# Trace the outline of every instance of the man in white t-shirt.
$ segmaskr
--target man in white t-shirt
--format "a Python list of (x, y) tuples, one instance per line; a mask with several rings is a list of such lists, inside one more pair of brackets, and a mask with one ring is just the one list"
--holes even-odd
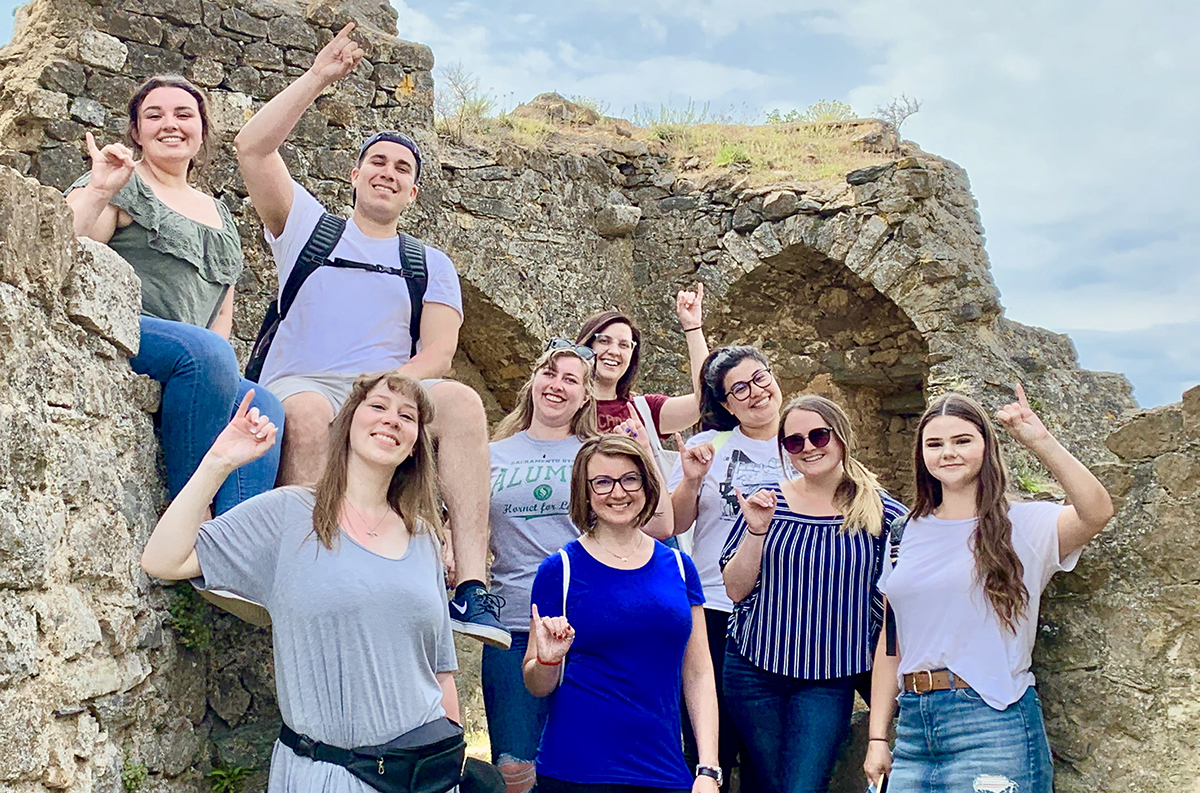
[[(430, 429), (438, 444), (439, 479), (454, 536), (452, 564), (460, 582), (450, 606), (451, 620), (458, 631), (507, 648), (511, 638), (498, 619), (498, 600), (485, 590), (489, 477), (486, 416), (478, 394), (468, 386), (443, 378), (450, 369), (462, 320), (462, 301), (457, 273), (446, 254), (426, 245), (427, 282), (415, 355), (410, 332), (411, 302), (406, 279), (396, 274), (345, 267), (321, 266), (308, 277), (276, 333), (259, 380), (282, 400), (286, 419), (279, 484), (314, 484), (324, 466), (328, 428), (358, 374), (392, 369), (424, 382), (437, 409)], [(364, 56), (361, 47), (350, 39), (351, 22), (317, 54), (311, 67), (250, 118), (235, 140), (240, 169), (275, 256), (281, 289), (326, 208), (292, 179), (278, 149), (304, 113), (324, 90), (349, 74)], [(419, 146), (404, 133), (391, 131), (376, 133), (365, 142), (349, 178), (354, 190), (354, 212), (328, 259), (401, 269), (398, 218), (417, 197), (421, 163)]]

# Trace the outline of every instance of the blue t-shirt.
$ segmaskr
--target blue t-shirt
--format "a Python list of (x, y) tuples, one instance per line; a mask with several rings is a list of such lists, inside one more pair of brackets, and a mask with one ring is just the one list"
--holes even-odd
[[(649, 562), (636, 570), (615, 569), (595, 560), (577, 540), (565, 546), (571, 567), (566, 616), (577, 634), (566, 659), (564, 680), (553, 695), (537, 758), (538, 773), (568, 782), (690, 789), (694, 779), (685, 764), (681, 747), (680, 697), (684, 654), (692, 629), (691, 607), (705, 602), (699, 576), (689, 556), (682, 555), (684, 574), (682, 578), (674, 551), (657, 542)], [(531, 595), (542, 616), (562, 616), (563, 563), (560, 555), (552, 554), (539, 567)]]

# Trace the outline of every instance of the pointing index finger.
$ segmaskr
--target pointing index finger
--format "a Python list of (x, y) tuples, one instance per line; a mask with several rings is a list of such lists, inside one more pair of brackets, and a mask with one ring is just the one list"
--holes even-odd
[(254, 389), (249, 389), (240, 403), (235, 415), (235, 419), (241, 419), (247, 416), (254, 394)]

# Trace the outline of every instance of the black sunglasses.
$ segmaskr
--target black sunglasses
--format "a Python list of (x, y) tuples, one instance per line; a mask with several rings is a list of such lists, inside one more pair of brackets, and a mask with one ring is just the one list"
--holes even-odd
[(586, 362), (592, 362), (595, 358), (595, 351), (591, 348), (583, 345), (579, 345), (568, 339), (560, 337), (554, 337), (549, 340), (546, 346), (546, 351), (564, 349), (568, 349), (572, 351)]
[(800, 433), (794, 433), (783, 438), (782, 445), (789, 454), (798, 454), (802, 452), (805, 446), (806, 437), (814, 448), (823, 448), (828, 445), (833, 436), (833, 430), (829, 428), (817, 428), (809, 432), (806, 436)]

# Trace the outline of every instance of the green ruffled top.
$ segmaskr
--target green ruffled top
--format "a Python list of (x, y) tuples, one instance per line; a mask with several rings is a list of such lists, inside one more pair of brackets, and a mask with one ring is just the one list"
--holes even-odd
[[(110, 202), (133, 218), (133, 223), (115, 231), (107, 244), (129, 262), (142, 282), (142, 313), (157, 318), (182, 322), (208, 328), (215, 319), (227, 292), (238, 280), (244, 264), (239, 235), (233, 216), (221, 200), (215, 201), (223, 225), (219, 229), (191, 220), (162, 203), (136, 171), (125, 186)], [(90, 180), (90, 172), (77, 180), (69, 190), (85, 186)]]

